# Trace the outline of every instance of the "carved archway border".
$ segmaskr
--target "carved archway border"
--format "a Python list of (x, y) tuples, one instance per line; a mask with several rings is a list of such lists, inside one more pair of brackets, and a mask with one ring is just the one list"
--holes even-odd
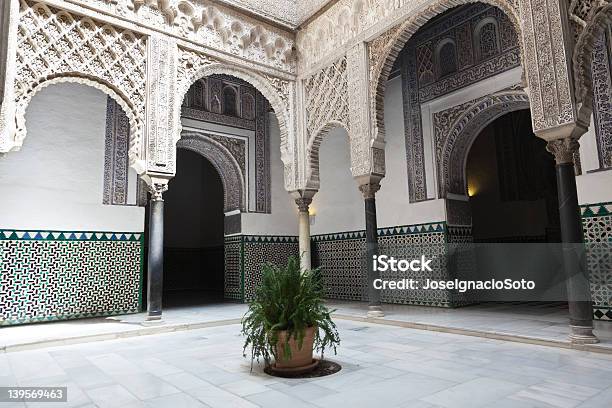
[(437, 159), (438, 167), (439, 193), (441, 198), (445, 198), (449, 193), (461, 195), (467, 195), (466, 170), (467, 156), (472, 145), (476, 138), (485, 127), (498, 118), (508, 113), (530, 108), (528, 95), (523, 90), (512, 90), (504, 91), (483, 97), (477, 100), (465, 109), (451, 125), (447, 131), (443, 146)]
[(331, 120), (321, 127), (314, 133), (309, 142), (307, 148), (307, 154), (306, 156), (308, 161), (306, 179), (307, 182), (306, 187), (313, 190), (318, 190), (320, 186), (319, 160), (320, 146), (323, 140), (329, 132), (337, 128), (343, 128), (347, 133), (347, 137), (350, 137), (349, 127), (345, 123), (335, 120)]
[(222, 74), (234, 76), (251, 84), (266, 98), (272, 107), (279, 122), (281, 158), (286, 167), (290, 165), (292, 141), (290, 139), (290, 133), (296, 132), (293, 128), (294, 124), (290, 115), (293, 95), (292, 86), (292, 81), (257, 73), (238, 66), (220, 61), (212, 57), (197, 52), (179, 48), (179, 63), (176, 105), (174, 109), (179, 132), (176, 136), (178, 141), (182, 127), (180, 122), (182, 102), (190, 87), (198, 80), (209, 75)]
[(5, 102), (2, 107), (0, 122), (0, 134), (3, 151), (18, 150), (27, 136), (25, 114), (32, 97), (40, 90), (50, 85), (65, 82), (79, 83), (97, 88), (117, 101), (128, 117), (131, 129), (129, 154), (131, 166), (140, 174), (145, 170), (141, 164), (144, 114), (145, 108), (146, 36), (85, 16), (78, 15), (37, 0), (23, 0), (12, 4), (10, 26), (8, 57), (14, 65), (9, 66), (6, 77)]
[(377, 130), (374, 135), (375, 140), (384, 141), (385, 130), (384, 121), (384, 96), (387, 82), (392, 70), (394, 63), (404, 46), (417, 31), (431, 19), (452, 8), (463, 5), (480, 2), (488, 4), (499, 8), (506, 14), (516, 30), (521, 50), (521, 59), (523, 59), (522, 29), (518, 1), (514, 0), (438, 0), (427, 8), (409, 18), (404, 22), (392, 28), (374, 40), (369, 43), (370, 73), (371, 114), (374, 119)]
[(130, 165), (139, 158), (139, 148), (141, 144), (142, 132), (141, 120), (134, 111), (132, 107), (124, 97), (103, 81), (97, 78), (65, 75), (60, 75), (46, 79), (42, 79), (22, 98), (18, 101), (15, 112), (16, 130), (14, 144), (14, 148), (17, 149), (22, 145), (27, 133), (25, 114), (28, 107), (33, 97), (40, 91), (45, 88), (56, 84), (67, 83), (75, 83), (90, 86), (103, 92), (117, 102), (128, 118), (130, 126)]
[(189, 150), (197, 153), (208, 160), (215, 168), (219, 174), (222, 181), (224, 193), (224, 211), (227, 212), (237, 210), (246, 211), (246, 197), (245, 176), (242, 171), (239, 164), (230, 151), (220, 143), (207, 137), (206, 134), (195, 132), (184, 132), (176, 144), (176, 149), (182, 149)]
[(593, 61), (593, 47), (598, 37), (606, 27), (606, 25), (612, 22), (612, 3), (604, 3), (590, 10), (588, 21), (583, 21), (574, 15), (570, 15), (570, 19), (583, 28), (576, 41), (573, 54), (573, 67), (575, 90), (577, 101), (582, 112), (578, 112), (583, 116), (592, 114), (593, 96), (593, 86), (591, 69)]

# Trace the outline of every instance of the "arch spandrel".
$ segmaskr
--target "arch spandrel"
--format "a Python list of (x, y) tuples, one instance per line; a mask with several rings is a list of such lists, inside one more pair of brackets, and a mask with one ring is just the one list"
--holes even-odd
[(99, 22), (87, 17), (78, 16), (39, 2), (22, 0), (19, 4), (16, 26), (9, 39), (13, 46), (15, 66), (7, 77), (5, 95), (11, 95), (13, 103), (9, 108), (4, 102), (2, 111), (0, 145), (3, 151), (18, 150), (26, 136), (25, 113), (30, 100), (40, 89), (56, 83), (67, 82), (81, 83), (100, 89), (118, 102), (128, 116), (131, 130), (129, 157), (131, 165), (135, 166), (142, 157), (142, 146), (146, 91), (146, 37)]

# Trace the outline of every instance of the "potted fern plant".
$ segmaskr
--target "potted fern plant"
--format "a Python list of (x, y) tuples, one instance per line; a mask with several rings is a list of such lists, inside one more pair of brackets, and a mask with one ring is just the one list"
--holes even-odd
[(263, 359), (267, 367), (276, 372), (305, 372), (316, 367), (318, 360), (313, 360), (313, 350), (320, 351), (322, 359), (326, 348), (331, 348), (335, 352), (340, 341), (336, 326), (330, 317), (331, 312), (323, 303), (323, 290), (316, 270), (301, 271), (297, 257), (291, 257), (285, 267), (278, 267), (272, 264), (266, 264), (263, 268), (262, 282), (256, 290), (254, 300), (250, 303), (249, 308), (242, 321), (242, 334), (246, 337), (243, 351), (245, 358), (247, 349), (251, 347), (251, 368), (254, 360)]

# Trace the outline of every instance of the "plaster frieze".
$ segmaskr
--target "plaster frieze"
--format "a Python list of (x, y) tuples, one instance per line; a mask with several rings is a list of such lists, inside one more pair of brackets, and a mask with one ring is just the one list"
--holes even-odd
[(144, 32), (149, 33), (151, 31), (162, 32), (198, 45), (291, 73), (295, 73), (295, 35), (291, 29), (282, 29), (266, 22), (262, 19), (242, 13), (234, 7), (229, 7), (221, 3), (199, 0), (46, 0), (60, 7), (78, 7), (89, 16), (94, 12), (103, 16), (115, 18), (114, 25), (134, 24)]

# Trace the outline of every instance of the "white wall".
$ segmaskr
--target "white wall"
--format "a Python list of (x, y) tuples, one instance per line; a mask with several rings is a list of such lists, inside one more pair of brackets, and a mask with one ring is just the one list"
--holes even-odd
[(335, 128), (327, 134), (320, 145), (319, 158), (320, 190), (315, 196), (311, 207), (315, 214), (315, 221), (311, 228), (311, 235), (328, 233), (361, 230), (365, 228), (364, 204), (362, 195), (356, 182), (353, 178), (350, 171), (350, 151), (347, 131), (341, 128)]
[(580, 138), (580, 151), (581, 163), (583, 175), (577, 177), (577, 184), (579, 204), (591, 204), (612, 201), (612, 170), (593, 172), (599, 169), (599, 163), (597, 143), (594, 122), (592, 117), (590, 128), (587, 133)]
[(247, 213), (242, 215), (242, 233), (250, 235), (292, 235), (294, 236), (298, 234), (297, 220), (297, 206), (289, 194), (285, 189), (284, 178), (284, 166), (281, 160), (280, 151), (280, 132), (278, 122), (274, 113), (270, 113), (269, 122), (270, 152), (271, 180), (271, 214)]
[[(445, 219), (444, 200), (432, 200), (410, 204), (408, 188), (406, 152), (403, 112), (403, 101), (401, 85), (401, 78), (398, 76), (387, 83), (384, 102), (386, 175), (381, 182), (381, 189), (377, 195), (377, 219), (379, 227), (388, 227), (441, 221)], [(430, 153), (426, 158), (429, 167), (433, 169), (433, 157)]]
[(0, 161), (0, 228), (17, 229), (44, 229), (78, 231), (112, 231), (143, 232), (145, 209), (133, 206), (110, 206), (102, 204), (103, 194), (104, 148), (106, 109), (107, 96), (95, 88), (74, 84), (58, 84), (41, 90), (33, 99), (26, 113), (27, 136), (21, 151), (8, 153)]

